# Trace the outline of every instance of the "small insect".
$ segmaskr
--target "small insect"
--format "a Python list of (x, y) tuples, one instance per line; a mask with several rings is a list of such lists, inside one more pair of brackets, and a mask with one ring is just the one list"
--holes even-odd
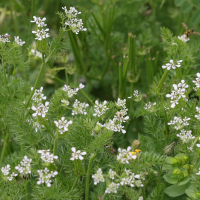
[(117, 112), (117, 118), (121, 118), (122, 116), (121, 112)]
[(182, 24), (184, 28), (186, 31), (184, 34), (186, 37), (190, 37), (191, 34), (198, 35), (200, 35), (200, 33), (198, 32), (194, 32), (194, 29), (192, 28), (188, 30), (188, 28), (186, 24), (182, 22)]
[(0, 36), (3, 38), (7, 38), (11, 35), (9, 35), (6, 33), (7, 34)]

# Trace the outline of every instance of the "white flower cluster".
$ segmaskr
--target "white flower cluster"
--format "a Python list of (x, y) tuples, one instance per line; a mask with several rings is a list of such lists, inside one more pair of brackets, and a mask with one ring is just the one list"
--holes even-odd
[(129, 147), (131, 146), (127, 147), (127, 150), (125, 149), (118, 148), (119, 155), (118, 153), (117, 157), (117, 161), (118, 160), (123, 164), (129, 163), (129, 160), (132, 160), (137, 158), (138, 157), (131, 152), (129, 151), (131, 151), (131, 147)]
[(142, 196), (138, 198), (140, 199), (137, 200), (143, 200), (143, 197)]
[(68, 97), (73, 97), (71, 96), (76, 95), (79, 90), (85, 87), (82, 83), (80, 83), (78, 88), (71, 88), (70, 90), (70, 86), (64, 85), (62, 89), (63, 91), (67, 92)]
[(33, 16), (34, 20), (35, 21), (31, 21), (32, 23), (36, 23), (38, 27), (42, 27), (48, 25), (43, 22), (47, 19), (45, 18), (41, 19), (40, 17)]
[(20, 46), (24, 46), (22, 45), (26, 42), (25, 41), (21, 41), (23, 40), (19, 39), (19, 36), (14, 36), (16, 44)]
[(117, 108), (118, 107), (121, 107), (125, 108), (126, 106), (126, 99), (123, 100), (122, 101), (119, 97), (116, 103)]
[(31, 115), (35, 117), (38, 116), (42, 116), (44, 118), (45, 117), (47, 112), (48, 112), (49, 106), (48, 108), (49, 102), (45, 102), (45, 105), (41, 103), (36, 107), (34, 106), (32, 106), (32, 110), (37, 111)]
[(66, 7), (67, 6), (61, 8), (65, 11), (67, 18), (68, 16), (68, 20), (64, 23), (68, 26), (69, 26), (72, 31), (77, 34), (80, 32), (78, 31), (85, 31), (88, 29), (84, 28), (83, 27), (82, 19), (78, 19), (76, 18), (78, 14), (81, 14), (81, 12), (78, 12), (74, 7), (70, 7), (69, 11), (68, 9), (67, 11)]
[(42, 155), (41, 156), (40, 158), (45, 162), (49, 163), (53, 163), (54, 161), (54, 159), (58, 159), (58, 156), (54, 156), (53, 154), (50, 154), (50, 149), (46, 150), (38, 150), (38, 153)]
[(42, 30), (38, 29), (37, 31), (32, 31), (32, 33), (35, 33), (37, 37), (34, 39), (39, 40), (40, 40), (50, 37), (49, 33), (46, 32), (50, 30), (47, 28), (48, 29), (43, 30), (45, 29), (40, 29)]
[[(45, 102), (45, 104), (42, 103), (42, 101), (46, 99), (46, 95), (45, 97), (43, 93), (42, 94), (43, 87), (41, 87), (40, 90), (35, 89), (37, 90), (35, 90), (33, 95), (32, 98), (33, 103), (31, 108), (33, 111), (37, 111), (31, 115), (34, 117), (41, 116), (44, 118), (45, 117), (47, 112), (48, 112), (49, 106), (48, 108), (49, 102)], [(33, 87), (30, 89), (33, 90)]]
[(40, 58), (42, 58), (42, 53), (37, 50), (31, 49), (31, 53), (36, 56)]
[(125, 115), (127, 115), (127, 111), (128, 109), (126, 107), (125, 102), (127, 101), (118, 99), (117, 103), (116, 103), (118, 107), (124, 106), (121, 110), (117, 112), (113, 119), (109, 119), (109, 121), (104, 124), (104, 125), (98, 122), (97, 123), (99, 126), (107, 128), (109, 130), (111, 130), (115, 132), (120, 132), (121, 130), (124, 135), (126, 133), (126, 130), (122, 129), (125, 127), (123, 125), (122, 127), (122, 122), (126, 122), (129, 118), (130, 117)]
[(71, 156), (70, 160), (82, 160), (85, 158), (81, 155), (86, 155), (86, 152), (82, 152), (79, 150), (77, 150), (77, 152), (75, 147), (72, 147), (71, 149), (73, 153), (72, 154), (72, 158)]
[(167, 124), (170, 125), (176, 125), (173, 127), (177, 130), (178, 130), (182, 129), (184, 126), (188, 126), (190, 124), (186, 121), (189, 121), (191, 119), (186, 117), (182, 119), (180, 118), (182, 117), (176, 117), (175, 115), (174, 120), (169, 120), (171, 121)]
[(196, 80), (191, 81), (194, 83), (195, 83), (196, 87), (193, 87), (193, 88), (196, 92), (199, 87), (200, 89), (200, 73), (195, 74), (197, 75), (197, 76)]
[(52, 177), (56, 177), (54, 176), (58, 174), (58, 172), (56, 171), (52, 171), (49, 173), (48, 174), (49, 170), (46, 168), (43, 170), (37, 170), (38, 174), (39, 172), (39, 177), (37, 183), (39, 185), (42, 183), (46, 183), (47, 185), (47, 187), (51, 187), (51, 182), (53, 182), (49, 179)]
[[(141, 175), (136, 175), (129, 170), (126, 170), (125, 168), (125, 175), (123, 172), (122, 177), (122, 178), (116, 180), (117, 183), (113, 182), (111, 182), (107, 188), (106, 187), (105, 193), (117, 193), (117, 190), (121, 184), (123, 187), (124, 185), (128, 185), (132, 187), (134, 187), (136, 185), (138, 187), (143, 187), (142, 181), (141, 181), (142, 179), (145, 180)], [(105, 182), (104, 176), (103, 176), (101, 168), (99, 168), (96, 173), (97, 174), (92, 175), (92, 177), (94, 180), (94, 185), (96, 185), (100, 182)], [(111, 168), (108, 173), (110, 178), (113, 179), (116, 174)], [(108, 177), (107, 174), (106, 177)], [(118, 176), (117, 176), (118, 178), (120, 177)]]
[(33, 119), (28, 119), (27, 122), (29, 122), (30, 126), (31, 124), (37, 133), (39, 129), (40, 131), (40, 129), (45, 127), (45, 126), (38, 123), (38, 121), (34, 121)]
[(106, 187), (105, 193), (117, 193), (117, 189), (119, 188), (120, 184), (118, 183), (111, 182), (107, 188)]
[[(139, 175), (136, 175), (129, 170), (126, 170), (125, 168), (125, 172), (127, 176), (122, 178), (121, 183), (120, 181), (120, 185), (128, 185), (132, 187), (134, 187), (136, 185), (138, 187), (143, 187), (143, 185), (140, 179), (141, 179), (143, 178)], [(139, 180), (136, 180), (137, 179)]]
[(177, 64), (175, 64), (173, 60), (170, 60), (170, 63), (165, 64), (167, 65), (162, 66), (163, 69), (167, 68), (167, 70), (170, 70), (172, 67), (172, 69), (176, 69), (176, 67), (180, 67), (181, 65), (179, 64), (183, 61), (181, 60), (177, 61)]
[(11, 41), (7, 38), (11, 35), (8, 35), (7, 33), (4, 35), (0, 35), (0, 42), (5, 43), (9, 42)]
[(116, 174), (116, 172), (111, 169), (110, 169), (108, 173), (110, 178), (113, 179), (114, 179), (114, 177)]
[(179, 85), (173, 84), (173, 87), (174, 89), (171, 94), (167, 94), (166, 97), (170, 97), (172, 101), (170, 101), (171, 103), (171, 108), (174, 108), (176, 104), (178, 104), (179, 99), (182, 98), (183, 98), (184, 101), (187, 101), (186, 97), (185, 99), (186, 95), (184, 95), (184, 94), (186, 90), (187, 87), (188, 89), (188, 85), (185, 84), (185, 80), (181, 80), (181, 83), (177, 84)]
[(183, 128), (180, 133), (181, 134), (177, 134), (177, 137), (180, 137), (182, 139), (183, 143), (186, 143), (190, 141), (190, 140), (195, 138), (196, 137), (191, 134), (193, 132), (191, 130), (185, 131)]
[(92, 175), (92, 177), (94, 180), (94, 185), (96, 185), (100, 182), (104, 182), (105, 180), (102, 174), (102, 170), (103, 169), (99, 168), (96, 173), (97, 174)]
[(95, 101), (95, 107), (94, 105), (95, 108), (94, 109), (95, 113), (92, 115), (96, 117), (96, 116), (100, 117), (102, 115), (107, 111), (105, 110), (108, 110), (107, 106), (106, 108), (107, 101), (104, 101), (103, 104), (99, 104), (98, 100)]
[[(32, 100), (37, 104), (42, 102), (42, 100), (46, 100), (46, 96), (44, 96), (43, 92), (42, 94), (43, 88), (42, 86), (38, 91), (37, 88), (34, 92), (33, 97), (32, 95)], [(33, 87), (31, 87), (31, 90), (33, 90)]]
[(15, 174), (13, 171), (11, 175), (10, 173), (10, 176), (8, 176), (9, 174), (10, 169), (11, 169), (9, 164), (7, 165), (6, 166), (1, 168), (1, 170), (5, 177), (10, 181), (12, 181), (13, 177), (18, 175), (19, 174)]
[(88, 113), (84, 110), (90, 105), (86, 103), (81, 103), (76, 99), (73, 105), (74, 109), (72, 111), (72, 115), (77, 115), (79, 113), (80, 114), (84, 114), (85, 115)]
[(146, 109), (150, 109), (152, 105), (156, 105), (156, 102), (153, 103), (149, 102), (147, 104), (146, 103), (144, 108)]
[(64, 99), (60, 101), (62, 102), (62, 103), (67, 106), (69, 105), (69, 101), (68, 101)]
[[(200, 144), (196, 144), (197, 147), (200, 147)], [(200, 141), (200, 136), (199, 139)]]
[(31, 174), (31, 167), (30, 162), (31, 164), (32, 159), (28, 159), (27, 155), (26, 157), (25, 155), (24, 158), (17, 167), (16, 165), (15, 168), (16, 169), (20, 172), (19, 173), (24, 175), (25, 174)]
[[(38, 29), (36, 30), (38, 31), (32, 31), (32, 33), (35, 33), (37, 37), (34, 39), (39, 40), (40, 40), (50, 37), (49, 33), (45, 33), (48, 31), (49, 31), (49, 29), (45, 29), (45, 30), (40, 28)], [(33, 16), (34, 19), (35, 20), (30, 22), (35, 23), (37, 24), (37, 28), (40, 27), (46, 26), (47, 25), (43, 22), (47, 19), (45, 18), (44, 17), (41, 21), (40, 17), (37, 17)]]
[[(133, 94), (134, 97), (138, 98), (139, 97), (138, 90), (135, 90)], [(132, 96), (131, 96), (127, 98), (132, 98)]]
[(70, 121), (65, 120), (65, 117), (62, 117), (61, 120), (57, 121), (55, 121), (53, 122), (57, 125), (55, 126), (58, 127), (60, 134), (62, 134), (67, 131), (68, 131), (68, 128), (69, 124), (73, 124), (72, 123), (71, 119)]
[(190, 38), (189, 38), (184, 34), (185, 35), (178, 36), (178, 39), (184, 42), (186, 42), (190, 40)]

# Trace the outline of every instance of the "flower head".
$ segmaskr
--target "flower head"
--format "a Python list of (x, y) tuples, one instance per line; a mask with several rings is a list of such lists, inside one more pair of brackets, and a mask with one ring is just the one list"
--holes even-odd
[(77, 160), (75, 159), (79, 160), (77, 159), (82, 160), (85, 158), (81, 155), (86, 155), (86, 152), (82, 152), (79, 150), (77, 150), (77, 152), (75, 147), (72, 147), (71, 149), (73, 153), (72, 154), (72, 158), (71, 156), (70, 160)]

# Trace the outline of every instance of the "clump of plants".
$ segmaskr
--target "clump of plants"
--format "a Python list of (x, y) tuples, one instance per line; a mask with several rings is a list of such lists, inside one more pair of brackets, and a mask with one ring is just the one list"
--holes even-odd
[[(200, 128), (199, 124), (200, 116), (200, 107), (199, 103), (200, 91), (200, 75), (196, 50), (199, 46), (199, 43), (191, 45), (189, 35), (174, 36), (170, 30), (164, 27), (160, 30), (165, 53), (162, 63), (159, 67), (146, 56), (148, 91), (145, 92), (134, 86), (142, 77), (142, 72), (139, 68), (140, 63), (136, 49), (137, 42), (134, 35), (129, 34), (127, 48), (120, 63), (116, 66), (118, 90), (115, 100), (100, 100), (91, 95), (88, 89), (93, 79), (99, 81), (107, 92), (104, 80), (112, 58), (109, 40), (111, 30), (106, 33), (98, 22), (97, 17), (93, 16), (97, 26), (104, 36), (102, 40), (104, 44), (105, 56), (108, 61), (101, 75), (91, 73), (86, 61), (80, 49), (86, 44), (86, 34), (88, 30), (79, 15), (82, 14), (74, 6), (68, 9), (65, 5), (62, 12), (57, 12), (61, 22), (58, 35), (51, 37), (44, 18), (34, 16), (30, 23), (36, 24), (33, 31), (35, 42), (35, 48), (29, 47), (26, 56), (21, 48), (26, 43), (16, 36), (14, 41), (10, 39), (10, 34), (0, 35), (0, 57), (1, 61), (0, 70), (0, 133), (2, 137), (0, 159), (1, 175), (0, 194), (2, 199), (97, 199), (101, 200), (114, 199), (148, 200), (187, 199), (200, 199)], [(52, 95), (46, 96), (40, 82), (44, 75), (44, 70), (52, 59), (62, 60), (62, 53), (67, 52), (67, 44), (70, 43), (74, 58), (76, 68), (55, 68), (54, 72), (65, 69), (65, 81), (58, 79), (63, 85), (55, 90)], [(138, 133), (137, 137), (123, 143), (132, 121), (141, 118), (144, 133)], [(26, 78), (30, 72), (29, 65), (35, 59), (40, 67), (32, 86)], [(85, 78), (70, 81), (70, 76), (75, 73)], [(112, 24), (113, 9), (110, 9), (109, 23)], [(160, 69), (158, 74), (154, 72), (155, 67)]]

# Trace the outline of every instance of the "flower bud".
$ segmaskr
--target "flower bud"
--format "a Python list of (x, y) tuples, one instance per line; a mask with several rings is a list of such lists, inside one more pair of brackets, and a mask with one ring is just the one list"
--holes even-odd
[(132, 150), (134, 151), (140, 147), (141, 142), (138, 140), (134, 140), (131, 146)]

